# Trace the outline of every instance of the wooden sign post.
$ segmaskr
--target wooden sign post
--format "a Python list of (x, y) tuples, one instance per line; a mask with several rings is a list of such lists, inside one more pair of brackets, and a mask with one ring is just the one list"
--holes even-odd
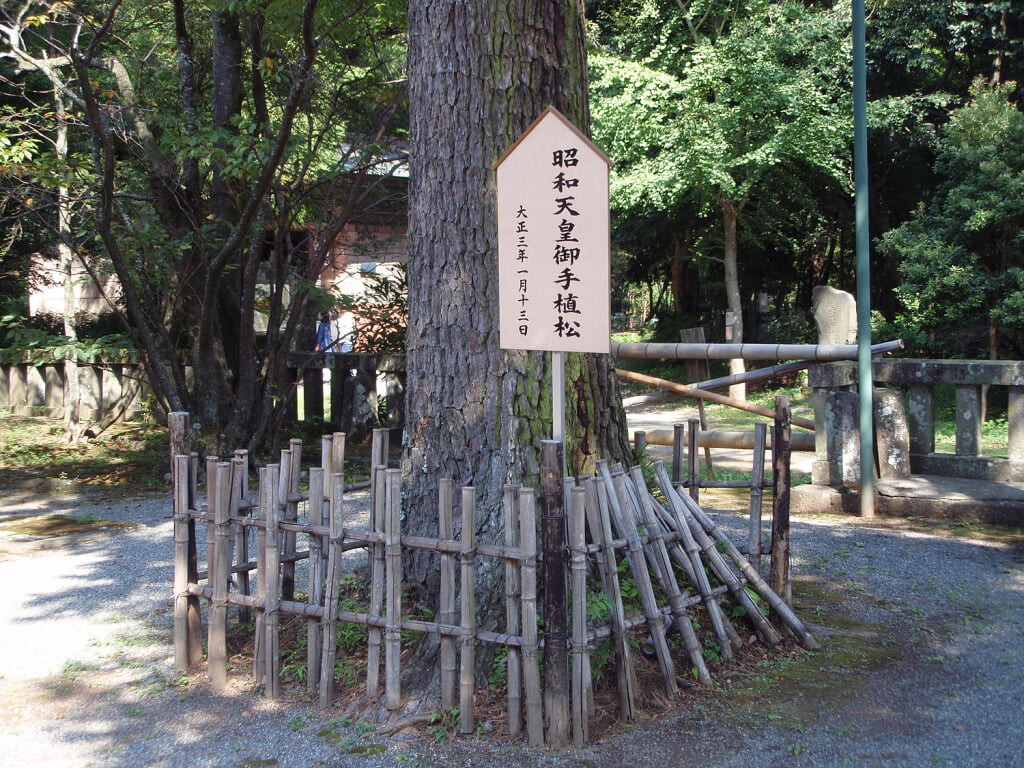
[(498, 224), (500, 347), (506, 349), (552, 351), (553, 439), (564, 440), (564, 352), (610, 353), (610, 284), (608, 179), (609, 159), (559, 111), (549, 106), (496, 163)]

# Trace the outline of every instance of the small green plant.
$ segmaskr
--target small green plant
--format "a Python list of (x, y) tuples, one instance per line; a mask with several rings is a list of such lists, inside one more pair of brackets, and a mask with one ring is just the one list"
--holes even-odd
[(447, 711), (438, 711), (431, 714), (428, 721), (427, 732), (436, 744), (444, 744), (453, 737), (459, 723), (459, 708), (454, 708)]
[(294, 732), (299, 731), (306, 727), (307, 720), (306, 716), (300, 713), (293, 716), (288, 723), (288, 727)]

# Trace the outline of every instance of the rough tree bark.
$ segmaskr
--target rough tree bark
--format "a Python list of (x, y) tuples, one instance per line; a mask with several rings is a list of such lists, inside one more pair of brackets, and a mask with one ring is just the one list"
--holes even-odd
[[(551, 436), (550, 376), (548, 355), (498, 349), (497, 228), (493, 165), (525, 128), (551, 103), (585, 131), (589, 129), (583, 4), (577, 0), (524, 0), (520, 2), (409, 0), (409, 77), (411, 136), (409, 236), (408, 423), (403, 463), (407, 530), (413, 534), (437, 535), (437, 488), (440, 477), (475, 486), (478, 500), (477, 534), (484, 540), (500, 540), (502, 487), (508, 484), (538, 484), (540, 441)], [(615, 380), (608, 356), (567, 355), (567, 453), (570, 472), (586, 471), (599, 456), (620, 460), (628, 454), (628, 437)], [(498, 563), (481, 563), (477, 579), (478, 616), (487, 626), (502, 625)], [(410, 556), (405, 571), (423, 603), (432, 604), (438, 577), (436, 564), (427, 556)]]

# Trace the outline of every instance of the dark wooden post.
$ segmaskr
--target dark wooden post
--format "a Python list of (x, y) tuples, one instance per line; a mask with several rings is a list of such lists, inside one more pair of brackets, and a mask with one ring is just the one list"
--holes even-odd
[(542, 570), (544, 603), (544, 696), (547, 719), (547, 746), (557, 749), (567, 747), (571, 734), (571, 723), (569, 717), (569, 671), (567, 642), (566, 525), (563, 474), (563, 445), (561, 441), (542, 441), (541, 454), (542, 534), (543, 550)]
[[(786, 605), (792, 607), (792, 599), (790, 579), (790, 470), (791, 448), (791, 410), (789, 397), (780, 396), (776, 398), (775, 423), (772, 444), (775, 486), (773, 497), (772, 542), (771, 552), (770, 583), (771, 590), (785, 601)], [(778, 617), (773, 618), (778, 626)]]
[[(194, 480), (191, 473), (194, 462), (190, 449), (191, 431), (189, 412), (170, 412), (168, 416), (170, 451), (175, 504), (175, 541), (181, 540), (185, 565), (179, 579), (176, 573), (176, 590), (180, 590), (180, 598), (183, 602), (183, 607), (176, 606), (176, 619), (184, 628), (185, 644), (181, 647), (176, 646), (176, 668), (183, 670), (200, 661), (203, 653), (201, 631), (202, 627), (201, 610), (198, 596), (187, 596), (187, 586), (198, 582), (198, 566), (195, 521), (188, 512), (195, 506)], [(188, 457), (187, 461), (175, 461), (178, 456)], [(179, 609), (183, 615), (178, 615)]]
[(694, 501), (699, 503), (700, 478), (699, 475), (699, 420), (691, 419), (688, 422), (688, 446), (687, 450), (689, 473), (689, 494)]
[(316, 361), (304, 370), (302, 376), (302, 383), (304, 398), (303, 421), (324, 420), (323, 371), (320, 361)]

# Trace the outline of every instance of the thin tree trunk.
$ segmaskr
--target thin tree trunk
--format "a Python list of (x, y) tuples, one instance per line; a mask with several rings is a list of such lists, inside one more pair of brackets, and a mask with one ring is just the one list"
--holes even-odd
[[(724, 199), (721, 203), (724, 226), (724, 277), (728, 311), (733, 315), (733, 326), (732, 343), (743, 343), (743, 318), (738, 273), (737, 223), (739, 214), (737, 207), (730, 201)], [(745, 400), (745, 384), (740, 383), (729, 386), (729, 396), (738, 400)], [(745, 362), (740, 358), (730, 359), (730, 374), (739, 374), (745, 372)]]

